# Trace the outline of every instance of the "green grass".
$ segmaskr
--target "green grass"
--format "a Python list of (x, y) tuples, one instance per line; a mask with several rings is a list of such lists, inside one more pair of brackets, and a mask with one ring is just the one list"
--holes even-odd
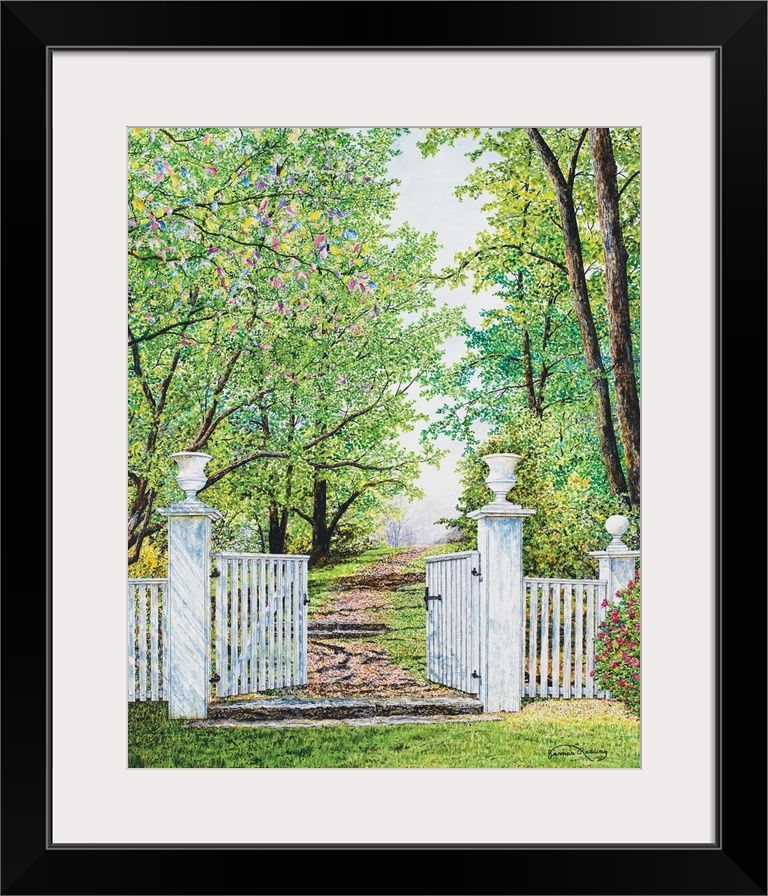
[[(241, 729), (184, 729), (184, 722), (168, 721), (166, 703), (129, 704), (129, 767), (338, 768), (639, 768), (639, 721), (622, 718), (539, 718), (526, 707), (521, 713), (507, 715), (502, 721), (453, 724), (409, 725), (363, 728)], [(582, 755), (548, 758), (548, 751), (562, 744), (574, 744), (586, 750), (606, 750), (608, 755), (602, 762), (591, 761)]]
[(403, 571), (409, 573), (417, 572), (426, 574), (426, 558), (449, 553), (460, 552), (467, 550), (466, 546), (454, 543), (447, 543), (445, 544), (435, 545), (403, 567)]
[(392, 662), (404, 668), (417, 680), (423, 683), (428, 683), (427, 675), (426, 632), (426, 611), (423, 598), (424, 594), (424, 585), (417, 584), (402, 587), (388, 594), (388, 609), (384, 620), (389, 629), (375, 639), (387, 650)]

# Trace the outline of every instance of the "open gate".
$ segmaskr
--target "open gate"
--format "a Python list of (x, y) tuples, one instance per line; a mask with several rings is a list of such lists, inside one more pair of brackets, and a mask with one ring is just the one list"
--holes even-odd
[(427, 673), (430, 680), (467, 693), (478, 694), (481, 657), (480, 616), (480, 552), (469, 551), (426, 558), (426, 582), (425, 601), (427, 608)]
[(279, 689), (307, 683), (307, 584), (308, 556), (220, 552), (214, 555), (214, 595), (212, 603), (211, 656), (212, 683), (216, 689), (216, 697)]

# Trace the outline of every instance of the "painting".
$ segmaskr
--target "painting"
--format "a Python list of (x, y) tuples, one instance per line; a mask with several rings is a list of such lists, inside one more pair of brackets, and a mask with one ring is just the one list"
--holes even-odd
[(640, 127), (187, 127), (154, 125), (127, 130), (128, 336), (128, 730), (130, 767), (640, 768)]

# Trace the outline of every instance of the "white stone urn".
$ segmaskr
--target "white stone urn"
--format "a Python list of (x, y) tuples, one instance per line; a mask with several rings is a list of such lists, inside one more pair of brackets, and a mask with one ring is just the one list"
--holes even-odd
[(507, 493), (513, 488), (517, 481), (514, 471), (515, 467), (522, 456), (510, 453), (498, 453), (483, 456), (482, 460), (489, 466), (489, 473), (485, 480), (487, 485), (494, 493), (494, 504), (509, 503), (506, 498)]
[(194, 501), (198, 491), (207, 483), (207, 477), (204, 471), (207, 462), (213, 458), (208, 454), (196, 452), (181, 452), (170, 455), (178, 463), (179, 470), (176, 480), (181, 489), (185, 491), (188, 501)]

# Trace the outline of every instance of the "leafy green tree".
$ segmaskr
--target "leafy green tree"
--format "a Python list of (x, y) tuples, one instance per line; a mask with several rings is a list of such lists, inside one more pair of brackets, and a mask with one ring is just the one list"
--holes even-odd
[[(368, 476), (368, 487), (358, 483), (332, 512), (330, 530), (342, 505), (393, 487), (410, 489), (421, 462), (435, 461), (438, 453), (428, 448), (415, 457), (395, 448), (395, 436), (417, 422), (411, 393), (426, 371), (439, 365), (439, 345), (458, 328), (459, 312), (437, 309), (429, 287), (436, 240), (405, 227), (392, 231), (389, 222), (397, 195), (386, 171), (398, 130), (136, 128), (129, 136), (129, 560), (138, 557), (143, 539), (159, 529), (152, 511), (173, 496), (169, 455), (178, 449), (212, 453), (208, 484), (212, 501), (272, 550), (284, 551), (293, 508), (307, 516), (306, 494), (330, 476)], [(384, 458), (377, 445), (392, 449)]]
[[(433, 429), (463, 437), (471, 447), (476, 441), (474, 426), (480, 420), (497, 432), (519, 418), (523, 408), (541, 420), (556, 410), (561, 421), (568, 410), (584, 441), (596, 447), (603, 471), (599, 475), (612, 495), (625, 496), (636, 506), (639, 500), (639, 408), (634, 367), (638, 334), (639, 208), (638, 131), (630, 129), (614, 130), (610, 152), (604, 149), (599, 176), (579, 161), (589, 156), (588, 129), (517, 129), (497, 131), (433, 129), (422, 144), (423, 153), (431, 155), (462, 133), (472, 133), (478, 141), (472, 160), (488, 159), (457, 190), (458, 196), (483, 197), (489, 227), (443, 276), (457, 284), (473, 273), (475, 290), (492, 288), (506, 301), (503, 309), (485, 313), (482, 327), (465, 331), (469, 349), (467, 357), (447, 374), (439, 371), (433, 379), (433, 391), (452, 398)], [(621, 428), (630, 485), (628, 493), (612, 412), (614, 400), (630, 424)], [(618, 296), (614, 283), (620, 280), (623, 265), (625, 290)], [(607, 228), (613, 234), (607, 245), (603, 237)], [(618, 244), (619, 227), (624, 245)]]

